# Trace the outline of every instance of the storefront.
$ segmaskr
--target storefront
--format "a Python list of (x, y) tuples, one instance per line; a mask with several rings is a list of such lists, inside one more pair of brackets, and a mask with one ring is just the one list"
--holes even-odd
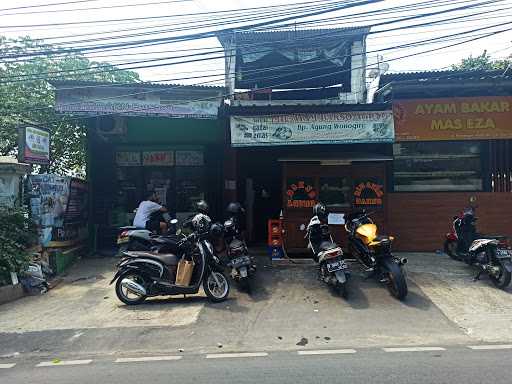
[(395, 143), (393, 147), (393, 163), (389, 186), (389, 195), (387, 211), (389, 227), (397, 236), (396, 249), (412, 251), (431, 251), (441, 248), (445, 233), (449, 231), (452, 217), (468, 205), (470, 196), (476, 198), (479, 232), (512, 235), (512, 96), (512, 80), (501, 73), (444, 72), (386, 75), (381, 81), (381, 88), (376, 100), (392, 102), (395, 121)]
[(337, 105), (333, 106), (307, 106), (233, 107), (229, 109), (230, 117), (231, 144), (236, 154), (238, 178), (238, 191), (248, 211), (248, 228), (255, 241), (262, 241), (266, 234), (261, 231), (267, 219), (282, 216), (284, 221), (286, 249), (290, 253), (305, 253), (307, 244), (300, 227), (312, 217), (312, 208), (317, 201), (322, 201), (332, 214), (329, 219), (335, 238), (345, 244), (344, 216), (354, 209), (364, 208), (375, 212), (374, 217), (378, 223), (386, 222), (385, 212), (388, 171), (392, 155), (392, 146), (394, 135), (392, 112), (387, 105)]
[(154, 85), (133, 85), (127, 84), (107, 87), (105, 84), (66, 82), (57, 84), (57, 100), (56, 109), (69, 114), (86, 116), (88, 153), (87, 175), (90, 187), (91, 217), (98, 249), (111, 247), (119, 226), (131, 225), (134, 215), (133, 211), (144, 198), (149, 190), (154, 190), (173, 215), (180, 219), (190, 214), (194, 202), (201, 199), (209, 201), (214, 215), (220, 213), (222, 202), (217, 196), (222, 195), (223, 155), (225, 136), (225, 129), (218, 118), (218, 110), (221, 102), (222, 88)]

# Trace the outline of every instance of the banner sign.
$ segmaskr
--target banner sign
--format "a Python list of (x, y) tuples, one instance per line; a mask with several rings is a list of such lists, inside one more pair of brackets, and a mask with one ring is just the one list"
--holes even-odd
[(355, 180), (353, 196), (354, 196), (354, 201), (353, 203), (355, 208), (380, 208), (383, 206), (384, 186), (382, 180), (375, 178), (369, 178), (365, 179)]
[(19, 129), (19, 158), (20, 162), (26, 162), (24, 163), (47, 165), (50, 161), (50, 134), (48, 130), (42, 128), (30, 126), (27, 126)]
[(40, 228), (40, 244), (45, 247), (59, 247), (71, 245), (83, 240), (83, 236), (86, 232), (88, 207), (88, 192), (87, 183), (78, 179), (50, 174), (29, 175), (29, 188), (31, 215)]
[(221, 97), (217, 99), (213, 97), (208, 100), (167, 100), (160, 98), (158, 94), (153, 90), (152, 97), (141, 99), (136, 96), (126, 96), (127, 90), (120, 90), (116, 90), (114, 95), (104, 95), (99, 92), (89, 95), (79, 92), (58, 93), (55, 107), (58, 112), (95, 115), (100, 114), (117, 114), (130, 116), (153, 115), (168, 117), (217, 118)]
[(361, 143), (394, 142), (394, 131), (392, 111), (366, 112), (352, 112), (314, 113), (258, 116), (231, 116), (231, 142), (233, 147), (252, 146), (320, 144), (349, 143)]
[(142, 164), (145, 166), (174, 166), (174, 151), (148, 151), (142, 153)]
[(512, 118), (512, 96), (495, 96), (491, 97), (477, 97), (430, 99), (421, 99), (393, 102), (393, 108), (395, 123), (396, 141), (422, 141), (455, 140), (507, 139), (512, 139), (512, 126), (510, 122)]

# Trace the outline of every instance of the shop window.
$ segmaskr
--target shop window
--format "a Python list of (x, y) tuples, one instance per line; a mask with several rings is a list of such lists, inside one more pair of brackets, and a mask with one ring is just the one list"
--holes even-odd
[(474, 141), (447, 141), (445, 142), (411, 142), (394, 144), (393, 148), (394, 156), (394, 191), (399, 192), (436, 191), (482, 191), (481, 143)]
[(192, 211), (194, 203), (202, 199), (205, 199), (205, 188), (203, 175), (204, 171), (203, 167), (193, 167), (181, 166), (176, 168), (176, 212), (180, 212), (184, 213)]
[(352, 184), (350, 177), (325, 177), (319, 179), (319, 200), (327, 206), (331, 208), (335, 208), (350, 207), (351, 205)]

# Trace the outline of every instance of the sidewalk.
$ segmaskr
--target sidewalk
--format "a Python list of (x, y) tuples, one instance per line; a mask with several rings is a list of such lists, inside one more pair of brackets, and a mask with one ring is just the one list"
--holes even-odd
[(468, 335), (481, 341), (490, 342), (512, 342), (512, 286), (503, 291), (495, 288), (490, 280), (484, 275), (480, 281), (473, 281), (476, 272), (466, 264), (452, 260), (445, 254), (424, 253), (404, 254), (410, 261), (407, 265), (410, 279), (416, 283), (422, 291), (448, 318), (459, 326)]

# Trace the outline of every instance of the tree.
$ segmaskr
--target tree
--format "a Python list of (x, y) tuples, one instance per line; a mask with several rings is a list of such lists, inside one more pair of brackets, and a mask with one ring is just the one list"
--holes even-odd
[(497, 60), (493, 60), (491, 56), (490, 56), (485, 49), (482, 54), (475, 57), (471, 55), (467, 58), (463, 58), (459, 64), (452, 65), (452, 69), (457, 70), (506, 70), (511, 62), (511, 58)]
[[(140, 79), (136, 72), (124, 70), (116, 70), (116, 67), (108, 63), (91, 61), (79, 54), (60, 55), (51, 54), (25, 58), (5, 59), (0, 62), (0, 155), (17, 154), (17, 132), (20, 124), (38, 124), (51, 130), (51, 157), (50, 172), (71, 175), (83, 175), (85, 164), (85, 126), (80, 122), (69, 117), (57, 114), (54, 109), (55, 94), (48, 80), (82, 80), (108, 82), (136, 82)], [(0, 36), (0, 57), (7, 57), (20, 54), (53, 51), (60, 48), (28, 37), (16, 39), (8, 39)]]

